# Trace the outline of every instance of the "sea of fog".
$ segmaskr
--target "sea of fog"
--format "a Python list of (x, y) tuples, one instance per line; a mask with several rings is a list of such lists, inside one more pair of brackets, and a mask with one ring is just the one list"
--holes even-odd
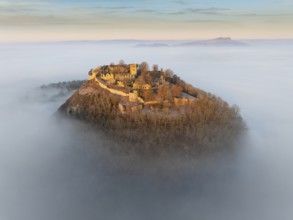
[[(293, 219), (293, 171), (293, 140), (293, 98), (293, 43), (273, 41), (248, 41), (248, 47), (135, 47), (135, 42), (79, 42), (16, 44), (0, 44), (0, 220), (48, 220), (137, 219), (161, 219), (242, 220), (273, 220), (277, 219), (288, 220)], [(248, 133), (235, 156), (224, 159), (217, 164), (202, 165), (193, 172), (167, 174), (162, 171), (149, 172), (147, 167), (139, 172), (131, 172), (107, 169), (107, 164), (100, 165), (104, 155), (92, 155), (85, 145), (86, 140), (78, 139), (79, 130), (73, 124), (56, 120), (51, 116), (68, 97), (49, 98), (59, 91), (52, 90), (45, 92), (36, 88), (41, 85), (55, 82), (85, 79), (89, 70), (94, 67), (112, 62), (118, 63), (121, 58), (127, 63), (139, 63), (146, 60), (150, 65), (156, 64), (165, 69), (170, 68), (183, 79), (195, 86), (219, 96), (231, 104), (237, 104), (248, 128)], [(154, 170), (161, 166), (160, 161), (145, 164)], [(173, 162), (163, 162), (169, 166), (181, 164), (179, 158)], [(140, 162), (133, 160), (133, 167)], [(112, 158), (112, 164), (120, 159)], [(195, 164), (190, 160), (191, 169)]]

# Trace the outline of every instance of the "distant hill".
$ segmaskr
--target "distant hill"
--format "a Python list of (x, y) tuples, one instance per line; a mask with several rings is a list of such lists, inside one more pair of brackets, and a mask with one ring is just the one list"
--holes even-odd
[(172, 153), (181, 153), (191, 155), (203, 154), (213, 152), (225, 151), (234, 147), (236, 141), (245, 127), (237, 107), (231, 106), (220, 98), (196, 88), (182, 80), (170, 70), (162, 70), (155, 64), (151, 70), (146, 62), (139, 64), (126, 64), (122, 62), (118, 64), (103, 65), (89, 71), (88, 80), (59, 108), (58, 113), (69, 118), (74, 118), (89, 123), (93, 128), (103, 132), (110, 140), (115, 142), (121, 152), (126, 153), (130, 152), (145, 155), (158, 155)]
[(148, 43), (150, 44), (146, 43), (142, 43), (144, 44), (138, 44), (134, 47), (168, 47), (169, 45), (165, 43)]
[(54, 83), (43, 85), (37, 88), (31, 92), (27, 94), (25, 98), (28, 99), (32, 99), (36, 100), (40, 102), (54, 102), (60, 100), (62, 100), (70, 95), (76, 90), (80, 88), (80, 86), (86, 82), (85, 80), (73, 80), (75, 81), (70, 81)]
[(79, 88), (81, 88), (79, 87), (87, 81), (85, 80), (74, 80), (72, 81), (68, 81), (64, 82), (66, 81), (55, 83), (51, 83), (46, 85), (42, 85), (40, 88), (45, 90), (48, 89), (65, 89), (69, 91), (75, 90)]
[(248, 46), (248, 44), (246, 43), (234, 40), (228, 37), (219, 37), (219, 38), (207, 40), (196, 40), (185, 42), (176, 41), (160, 42), (151, 41), (147, 42), (143, 42), (139, 44), (135, 45), (135, 47), (151, 47), (155, 48), (160, 47), (172, 47), (183, 46), (181, 47), (188, 46), (197, 46), (216, 47), (220, 46), (225, 47), (229, 46), (230, 47), (237, 46), (235, 47)]
[(146, 40), (126, 39), (122, 40), (124, 39), (118, 40), (120, 39), (112, 40), (95, 40), (73, 41), (63, 41), (58, 43), (63, 44), (90, 44), (88, 45), (97, 44), (97, 45), (104, 44), (112, 44), (131, 45), (135, 47), (148, 48), (170, 47), (183, 46), (247, 46), (250, 44), (246, 42), (242, 42), (234, 40), (228, 37), (220, 37), (218, 38), (206, 40), (193, 40), (189, 41), (179, 40)]
[(233, 40), (231, 38), (227, 37), (219, 37), (219, 38), (207, 40), (199, 40), (187, 42), (177, 44), (176, 46), (247, 46), (248, 44)]

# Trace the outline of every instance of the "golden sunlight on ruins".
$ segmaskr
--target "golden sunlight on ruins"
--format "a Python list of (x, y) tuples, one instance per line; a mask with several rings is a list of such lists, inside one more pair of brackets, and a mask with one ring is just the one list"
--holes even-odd
[[(196, 96), (184, 92), (180, 86), (175, 83), (172, 83), (166, 79), (174, 76), (171, 70), (159, 70), (158, 65), (153, 65), (152, 70), (150, 70), (148, 65), (145, 61), (139, 65), (137, 64), (126, 64), (122, 61), (117, 65), (113, 64), (100, 66), (89, 71), (88, 80), (95, 82), (100, 87), (107, 90), (112, 94), (120, 96), (121, 100), (119, 106), (120, 111), (124, 113), (128, 110), (134, 111), (135, 110), (140, 110), (147, 106), (156, 105), (162, 103), (173, 103), (178, 107), (187, 105), (188, 103), (193, 102), (196, 98)], [(88, 88), (80, 89), (80, 93), (83, 94), (89, 92)]]

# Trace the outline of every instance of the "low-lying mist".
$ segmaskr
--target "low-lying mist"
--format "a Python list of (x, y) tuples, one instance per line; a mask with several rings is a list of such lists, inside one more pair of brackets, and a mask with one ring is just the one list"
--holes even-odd
[[(16, 44), (0, 45), (0, 64), (1, 68), (0, 85), (0, 219), (9, 220), (60, 219), (64, 220), (85, 219), (249, 219), (292, 219), (293, 181), (291, 170), (293, 155), (292, 144), (293, 102), (289, 95), (293, 92), (292, 44), (279, 47), (275, 44), (250, 42), (250, 47), (190, 47), (138, 48), (131, 44), (97, 44), (93, 43), (47, 44)], [(232, 104), (238, 105), (248, 128), (248, 132), (237, 153), (232, 156), (222, 157), (216, 161), (190, 161), (183, 158), (164, 158), (160, 160), (145, 161), (133, 156), (112, 155), (104, 148), (108, 143), (102, 135), (88, 130), (85, 124), (75, 121), (59, 120), (52, 116), (57, 109), (70, 95), (56, 96), (59, 90), (42, 90), (37, 88), (43, 84), (87, 78), (87, 73), (92, 67), (118, 61), (123, 58), (127, 63), (139, 63), (144, 61), (171, 69), (185, 81), (204, 90), (215, 94)], [(92, 145), (91, 140), (93, 136), (99, 138), (101, 147)]]

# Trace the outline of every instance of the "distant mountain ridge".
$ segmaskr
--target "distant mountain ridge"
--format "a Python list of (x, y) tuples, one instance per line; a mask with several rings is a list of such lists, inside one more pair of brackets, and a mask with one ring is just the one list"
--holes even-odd
[(197, 40), (181, 42), (176, 41), (167, 43), (163, 42), (151, 41), (146, 42), (135, 45), (135, 47), (167, 47), (190, 46), (235, 46), (249, 46), (247, 45), (249, 44), (234, 40), (233, 40), (229, 37), (218, 37), (218, 38), (206, 40)]
[(169, 45), (165, 43), (152, 43), (150, 44), (145, 43), (139, 44), (134, 47), (168, 47)]
[(199, 40), (188, 42), (183, 43), (176, 45), (179, 46), (246, 46), (248, 45), (239, 41), (233, 40), (229, 37), (219, 37), (219, 38), (207, 40)]

